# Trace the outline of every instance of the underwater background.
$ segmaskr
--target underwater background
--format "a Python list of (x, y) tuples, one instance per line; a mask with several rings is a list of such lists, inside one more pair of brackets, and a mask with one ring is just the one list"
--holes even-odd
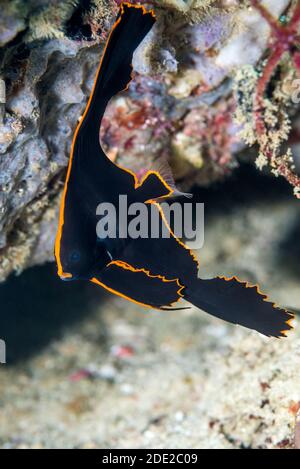
[[(295, 448), (295, 423), (300, 407), (300, 334), (296, 315), (295, 330), (285, 339), (268, 339), (256, 333), (215, 319), (196, 309), (169, 312), (145, 310), (86, 282), (63, 282), (57, 277), (53, 254), (59, 204), (73, 132), (90, 93), (97, 64), (120, 4), (114, 0), (70, 1), (0, 0), (0, 338), (6, 341), (6, 364), (0, 364), (0, 448)], [(134, 78), (127, 93), (122, 93), (110, 102), (99, 136), (109, 158), (137, 172), (150, 168), (156, 158), (167, 157), (179, 188), (194, 193), (193, 201), (205, 203), (205, 244), (196, 254), (200, 262), (200, 276), (234, 275), (258, 285), (279, 305), (300, 311), (300, 245), (299, 170), (300, 166), (298, 78), (299, 68), (298, 45), (294, 41), (277, 60), (273, 71), (268, 60), (278, 38), (284, 45), (285, 36), (268, 22), (258, 4), (249, 0), (163, 0), (150, 2), (131, 2), (154, 8), (158, 20), (153, 30), (136, 52), (133, 60)], [(300, 9), (299, 1), (267, 0), (261, 2), (279, 27), (290, 28), (291, 34), (299, 33), (298, 23), (292, 24), (293, 12)]]

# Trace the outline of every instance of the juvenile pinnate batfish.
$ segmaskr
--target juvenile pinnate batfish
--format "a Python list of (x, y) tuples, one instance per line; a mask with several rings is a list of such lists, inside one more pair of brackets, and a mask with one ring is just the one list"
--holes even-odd
[[(229, 322), (253, 329), (267, 336), (282, 337), (291, 329), (292, 314), (270, 302), (256, 287), (234, 278), (218, 277), (206, 280), (198, 279), (198, 263), (191, 251), (169, 228), (157, 199), (170, 197), (175, 191), (159, 171), (148, 171), (141, 182), (132, 172), (117, 165), (106, 156), (99, 142), (99, 127), (109, 100), (119, 92), (126, 89), (131, 79), (133, 53), (155, 23), (155, 14), (141, 6), (122, 3), (118, 16), (109, 36), (97, 73), (93, 89), (83, 116), (75, 132), (61, 205), (58, 231), (55, 246), (55, 254), (59, 276), (65, 280), (87, 279), (113, 293), (145, 307), (165, 310), (170, 308), (182, 298), (210, 314)], [(111, 203), (117, 208), (120, 194), (127, 196), (128, 204), (139, 202), (156, 211), (170, 233), (169, 237), (151, 238), (98, 238), (96, 230), (97, 221), (96, 208), (102, 202)]]

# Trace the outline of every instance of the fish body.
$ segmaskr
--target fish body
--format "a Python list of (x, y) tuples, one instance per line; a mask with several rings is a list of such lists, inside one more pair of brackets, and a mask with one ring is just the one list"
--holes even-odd
[[(97, 72), (94, 86), (84, 114), (75, 132), (61, 205), (58, 231), (55, 246), (55, 254), (59, 276), (65, 280), (85, 279), (101, 286), (111, 292), (145, 307), (163, 309), (172, 308), (182, 298), (209, 313), (224, 320), (256, 330), (267, 336), (282, 337), (291, 327), (292, 314), (268, 301), (266, 296), (260, 293), (257, 287), (234, 278), (230, 279), (219, 277), (208, 280), (198, 278), (199, 265), (191, 250), (173, 233), (166, 220), (157, 199), (169, 197), (174, 193), (174, 188), (167, 182), (159, 171), (148, 171), (140, 182), (134, 173), (113, 163), (105, 154), (99, 142), (99, 127), (109, 100), (119, 92), (127, 88), (131, 78), (133, 53), (155, 23), (154, 13), (140, 6), (123, 3), (115, 24), (111, 32)], [(118, 203), (120, 194), (126, 195), (128, 205), (138, 202), (145, 205), (148, 224), (151, 228), (151, 214), (154, 210), (169, 232), (169, 237), (124, 239), (119, 234), (113, 239), (99, 238), (96, 232), (98, 204), (109, 203), (116, 207), (119, 220)]]
[[(139, 202), (145, 202), (147, 197), (151, 194), (158, 197), (168, 195), (171, 191), (159, 176), (154, 173), (148, 172), (140, 183), (134, 174), (112, 163), (101, 148), (99, 140), (99, 127), (109, 100), (116, 94), (127, 87), (131, 79), (131, 65), (133, 52), (153, 25), (155, 20), (152, 13), (146, 13), (145, 8), (138, 8), (125, 3), (121, 6), (120, 13), (110, 34), (97, 74), (94, 86), (84, 114), (76, 130), (74, 135), (60, 212), (59, 227), (55, 247), (55, 254), (58, 266), (58, 274), (65, 279), (90, 278), (92, 270), (106, 265), (109, 258), (104, 242), (97, 239), (95, 226), (97, 222), (96, 209), (101, 202), (110, 203), (117, 207), (119, 194), (125, 194), (128, 198), (128, 203)], [(118, 246), (114, 247), (118, 253)]]

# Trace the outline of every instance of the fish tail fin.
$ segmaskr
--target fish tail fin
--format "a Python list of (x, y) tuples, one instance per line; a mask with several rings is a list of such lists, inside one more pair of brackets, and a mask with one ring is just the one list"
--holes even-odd
[(135, 50), (150, 30), (155, 22), (154, 12), (148, 12), (143, 6), (133, 5), (124, 2), (121, 5), (119, 14), (108, 39), (98, 72), (93, 97), (95, 104), (98, 99), (102, 102), (103, 98), (108, 100), (122, 90), (126, 89), (131, 79), (132, 65), (132, 57)]
[(292, 328), (291, 322), (294, 317), (292, 313), (280, 308), (268, 300), (267, 296), (261, 293), (257, 287), (241, 281), (234, 277), (232, 278), (219, 277), (209, 280), (204, 280), (198, 279), (185, 289), (184, 294), (185, 299), (206, 312), (212, 315), (231, 323), (241, 325), (247, 328), (255, 330), (266, 336), (273, 337), (285, 337), (287, 332)]

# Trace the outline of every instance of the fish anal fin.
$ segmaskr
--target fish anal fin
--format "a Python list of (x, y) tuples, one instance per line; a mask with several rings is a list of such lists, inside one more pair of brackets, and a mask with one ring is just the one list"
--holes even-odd
[(154, 308), (161, 309), (162, 307), (171, 306), (182, 298), (182, 294), (183, 286), (179, 283), (178, 279), (168, 280), (161, 276), (157, 276), (151, 275), (146, 269), (137, 269), (127, 263), (120, 261), (113, 261), (104, 269), (91, 279), (92, 282), (101, 286), (112, 293), (139, 305), (149, 308)]

